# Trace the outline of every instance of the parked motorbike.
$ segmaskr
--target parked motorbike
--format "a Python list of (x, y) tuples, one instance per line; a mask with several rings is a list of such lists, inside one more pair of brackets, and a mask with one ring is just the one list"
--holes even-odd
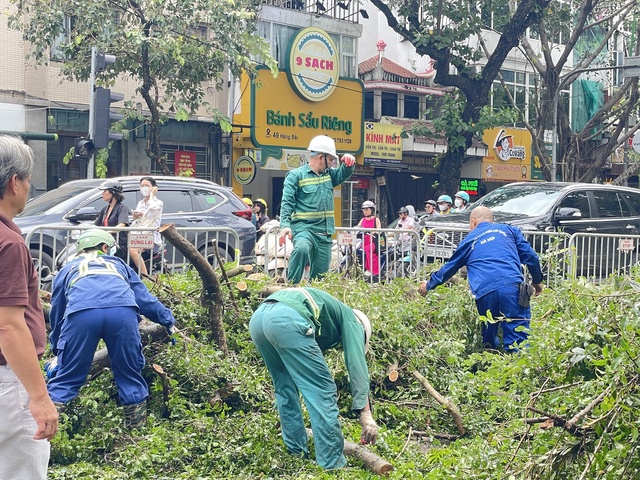
[(285, 242), (281, 246), (279, 241), (280, 233), (279, 224), (279, 220), (271, 220), (261, 227), (262, 234), (256, 244), (255, 248), (256, 262), (257, 266), (262, 267), (266, 273), (272, 276), (282, 276), (288, 265), (288, 261), (293, 249), (293, 243), (287, 238)]
[(417, 268), (417, 247), (411, 239), (404, 239), (399, 236), (393, 239), (389, 239), (385, 247), (380, 246), (380, 252), (378, 253), (379, 275), (372, 275), (365, 270), (365, 254), (363, 246), (362, 232), (359, 232), (356, 245), (343, 245), (339, 247), (340, 259), (337, 271), (351, 278), (363, 277), (370, 282), (387, 281), (395, 278), (415, 275)]

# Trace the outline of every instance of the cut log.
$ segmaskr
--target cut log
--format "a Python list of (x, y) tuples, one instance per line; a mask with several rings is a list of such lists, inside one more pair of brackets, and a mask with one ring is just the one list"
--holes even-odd
[(413, 376), (420, 381), (429, 394), (439, 403), (444, 406), (451, 415), (461, 436), (464, 436), (466, 432), (462, 422), (462, 418), (458, 409), (452, 401), (442, 396), (430, 383), (424, 376), (417, 371), (413, 371)]
[(222, 321), (223, 303), (223, 297), (219, 280), (214, 270), (207, 260), (199, 253), (197, 249), (178, 232), (172, 224), (166, 224), (158, 229), (162, 236), (181, 253), (190, 262), (200, 275), (203, 285), (203, 289), (201, 297), (201, 303), (209, 312), (211, 336), (218, 347), (223, 353), (228, 354), (228, 348), (226, 335)]
[(269, 276), (264, 273), (257, 272), (255, 273), (248, 274), (246, 278), (249, 280), (255, 281), (266, 280), (270, 278)]
[[(393, 465), (369, 450), (363, 446), (356, 443), (345, 440), (344, 443), (344, 455), (351, 457), (356, 458), (362, 461), (366, 469), (378, 475), (385, 475), (394, 470)], [(309, 437), (313, 438), (313, 433), (311, 429), (307, 428), (306, 430)]]
[(398, 364), (399, 363), (395, 362), (394, 363), (388, 366), (387, 369), (387, 376), (390, 382), (395, 382), (398, 380), (399, 376), (399, 371)]
[(231, 278), (238, 275), (245, 274), (250, 274), (253, 270), (254, 267), (251, 265), (242, 265), (231, 269), (226, 272), (228, 278)]
[(265, 287), (259, 294), (263, 297), (267, 297), (272, 294), (285, 288), (287, 288), (283, 285), (272, 285)]

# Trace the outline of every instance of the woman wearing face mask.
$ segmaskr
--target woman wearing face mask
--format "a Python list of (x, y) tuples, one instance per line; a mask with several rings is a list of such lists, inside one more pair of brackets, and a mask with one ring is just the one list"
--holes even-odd
[[(122, 184), (116, 180), (106, 180), (99, 188), (102, 192), (102, 199), (108, 204), (101, 211), (94, 224), (98, 226), (111, 227), (127, 227), (129, 224), (128, 209), (123, 203), (124, 197)], [(128, 244), (128, 236), (126, 231), (120, 231), (112, 234), (117, 241), (119, 247), (115, 253), (116, 256), (126, 261)]]
[[(363, 241), (363, 248), (365, 255), (365, 273), (368, 272), (372, 275), (375, 276), (379, 275), (379, 256), (377, 252), (377, 246), (372, 234), (365, 234)], [(360, 221), (357, 226), (363, 228), (375, 228), (380, 229), (381, 225), (380, 220), (374, 215), (375, 211), (375, 206), (373, 202), (367, 200), (363, 203), (361, 208), (364, 216)]]
[[(157, 229), (160, 227), (163, 208), (163, 202), (156, 197), (158, 190), (157, 184), (154, 178), (150, 177), (142, 177), (140, 181), (140, 191), (143, 197), (138, 203), (133, 213), (134, 222), (131, 226), (138, 226), (153, 227)], [(144, 260), (142, 257), (142, 250), (138, 248), (130, 248), (130, 255), (132, 264), (136, 266), (141, 276), (149, 274)], [(154, 231), (154, 252), (159, 251), (162, 247), (162, 239), (159, 231)]]
[(440, 195), (437, 200), (440, 215), (441, 214), (449, 214), (451, 211), (452, 206), (453, 202), (450, 196), (446, 195)]
[(466, 210), (468, 206), (470, 199), (469, 194), (464, 191), (458, 191), (454, 197), (454, 208), (452, 209), (452, 213), (456, 212), (462, 212)]

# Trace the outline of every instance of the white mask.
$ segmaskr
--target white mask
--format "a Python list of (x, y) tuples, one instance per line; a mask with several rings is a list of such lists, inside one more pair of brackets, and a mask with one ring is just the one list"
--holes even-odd
[(448, 205), (445, 203), (440, 203), (442, 204), (438, 204), (440, 212), (441, 211), (446, 211), (448, 209)]
[(463, 204), (463, 203), (462, 199), (458, 198), (456, 198), (454, 202), (455, 207), (458, 208), (462, 206)]
[(140, 189), (141, 194), (145, 197), (149, 196), (151, 192), (151, 188), (147, 186), (142, 186)]
[(117, 245), (112, 245), (114, 246), (110, 247), (108, 254), (111, 256), (114, 256), (117, 250)]

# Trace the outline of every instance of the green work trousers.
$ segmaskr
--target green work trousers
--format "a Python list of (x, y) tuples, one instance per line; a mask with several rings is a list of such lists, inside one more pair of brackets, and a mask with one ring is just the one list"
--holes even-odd
[(332, 240), (330, 235), (319, 235), (309, 231), (302, 231), (295, 234), (293, 238), (294, 249), (291, 254), (288, 264), (287, 278), (290, 283), (297, 284), (301, 281), (306, 265), (310, 265), (310, 272), (309, 279), (312, 280), (325, 273), (329, 270), (331, 255)]
[(249, 325), (250, 336), (264, 360), (274, 384), (277, 407), (280, 415), (283, 440), (288, 450), (295, 454), (308, 454), (307, 435), (303, 419), (299, 395), (303, 396), (309, 415), (314, 438), (316, 458), (318, 465), (326, 469), (342, 468), (347, 464), (343, 453), (344, 440), (338, 416), (339, 412), (337, 404), (337, 388), (321, 351), (315, 339), (315, 328), (295, 310), (285, 304), (277, 302), (267, 302), (260, 305), (251, 318)]

